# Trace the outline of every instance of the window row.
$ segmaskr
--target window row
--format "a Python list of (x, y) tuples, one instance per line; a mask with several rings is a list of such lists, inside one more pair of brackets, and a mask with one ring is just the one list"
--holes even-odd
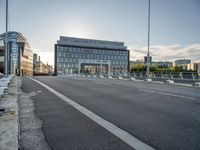
[[(74, 65), (70, 67), (68, 66), (64, 66), (60, 65), (62, 66), (58, 66), (57, 71), (63, 71), (67, 69), (77, 69), (79, 68), (74, 66), (76, 65)], [(121, 66), (117, 65), (119, 66), (111, 66), (110, 68), (111, 72), (113, 70), (127, 70), (127, 67), (125, 66)]]
[(58, 63), (58, 68), (62, 67), (67, 68), (74, 68), (72, 67), (78, 68), (78, 64), (76, 63)]
[(79, 47), (59, 47), (58, 50), (58, 52), (63, 52), (78, 53), (86, 53), (101, 54), (105, 54), (109, 55), (107, 54), (114, 55), (122, 55), (126, 54), (127, 56), (128, 52), (128, 51), (125, 50), (125, 51), (106, 50), (96, 49), (78, 48)]
[[(61, 57), (57, 59), (57, 63), (77, 63), (80, 61), (78, 59), (72, 58), (63, 58)], [(117, 64), (128, 65), (128, 61), (124, 60), (126, 61), (122, 60), (113, 60), (112, 59), (111, 64)]]
[[(61, 62), (57, 63), (57, 66), (60, 67), (69, 67), (67, 68), (72, 67), (78, 67), (78, 63), (77, 62), (69, 63), (64, 62)], [(118, 61), (113, 61), (112, 63), (111, 61), (111, 66), (115, 66), (115, 65), (119, 66), (120, 65), (126, 67), (127, 67), (128, 63), (127, 65), (127, 62), (122, 61), (116, 62)]]
[(59, 57), (64, 59), (65, 58), (70, 58), (85, 59), (94, 59), (109, 60), (128, 60), (128, 56), (126, 55), (121, 56), (119, 55), (98, 55), (88, 54), (84, 54), (78, 53), (80, 54), (76, 53), (67, 53), (67, 54), (59, 52), (58, 55), (58, 59)]

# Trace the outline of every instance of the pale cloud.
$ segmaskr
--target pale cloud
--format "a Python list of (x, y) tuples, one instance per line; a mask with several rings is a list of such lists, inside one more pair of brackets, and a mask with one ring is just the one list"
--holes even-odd
[[(200, 62), (200, 44), (191, 44), (193, 45), (183, 46), (185, 47), (178, 45), (154, 45), (150, 47), (150, 53), (153, 58), (153, 61), (173, 61), (177, 59), (181, 59), (185, 58), (186, 59), (190, 59), (194, 62)], [(135, 49), (133, 48), (129, 48), (131, 49), (130, 56), (131, 56), (131, 60), (140, 60), (144, 59), (144, 57), (147, 53), (147, 47), (142, 47), (140, 48)]]

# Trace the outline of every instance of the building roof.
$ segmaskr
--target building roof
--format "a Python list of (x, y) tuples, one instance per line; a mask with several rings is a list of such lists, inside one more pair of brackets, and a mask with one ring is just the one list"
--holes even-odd
[(74, 37), (60, 36), (60, 40), (57, 41), (57, 44), (66, 45), (77, 46), (88, 47), (105, 48), (118, 49), (122, 49), (127, 50), (127, 48), (128, 47), (124, 46), (124, 42), (110, 41), (101, 40), (91, 39), (80, 38)]

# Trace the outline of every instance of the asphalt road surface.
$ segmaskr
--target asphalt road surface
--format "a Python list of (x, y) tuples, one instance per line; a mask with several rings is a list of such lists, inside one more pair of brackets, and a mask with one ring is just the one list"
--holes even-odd
[[(76, 78), (42, 77), (32, 77), (37, 80), (87, 109), (126, 132), (135, 137), (144, 143), (155, 149), (164, 150), (200, 150), (200, 89), (162, 84), (157, 84), (144, 82), (109, 79)], [(42, 122), (42, 128), (46, 141), (53, 150), (124, 150), (135, 149), (117, 136), (113, 134), (81, 112), (76, 109), (43, 86), (32, 80), (26, 77), (22, 77), (22, 89), (24, 93), (38, 92), (38, 94), (32, 97), (35, 105), (35, 114)]]

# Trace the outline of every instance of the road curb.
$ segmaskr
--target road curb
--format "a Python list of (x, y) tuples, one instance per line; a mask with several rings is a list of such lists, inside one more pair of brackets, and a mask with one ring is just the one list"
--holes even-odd
[(18, 140), (19, 136), (19, 116), (18, 97), (18, 86), (17, 77), (13, 77), (8, 87), (8, 94), (4, 95), (3, 98), (0, 99), (0, 108), (3, 110), (0, 115), (0, 123), (1, 121), (0, 128), (0, 149), (3, 150), (18, 150), (19, 148), (19, 144)]

